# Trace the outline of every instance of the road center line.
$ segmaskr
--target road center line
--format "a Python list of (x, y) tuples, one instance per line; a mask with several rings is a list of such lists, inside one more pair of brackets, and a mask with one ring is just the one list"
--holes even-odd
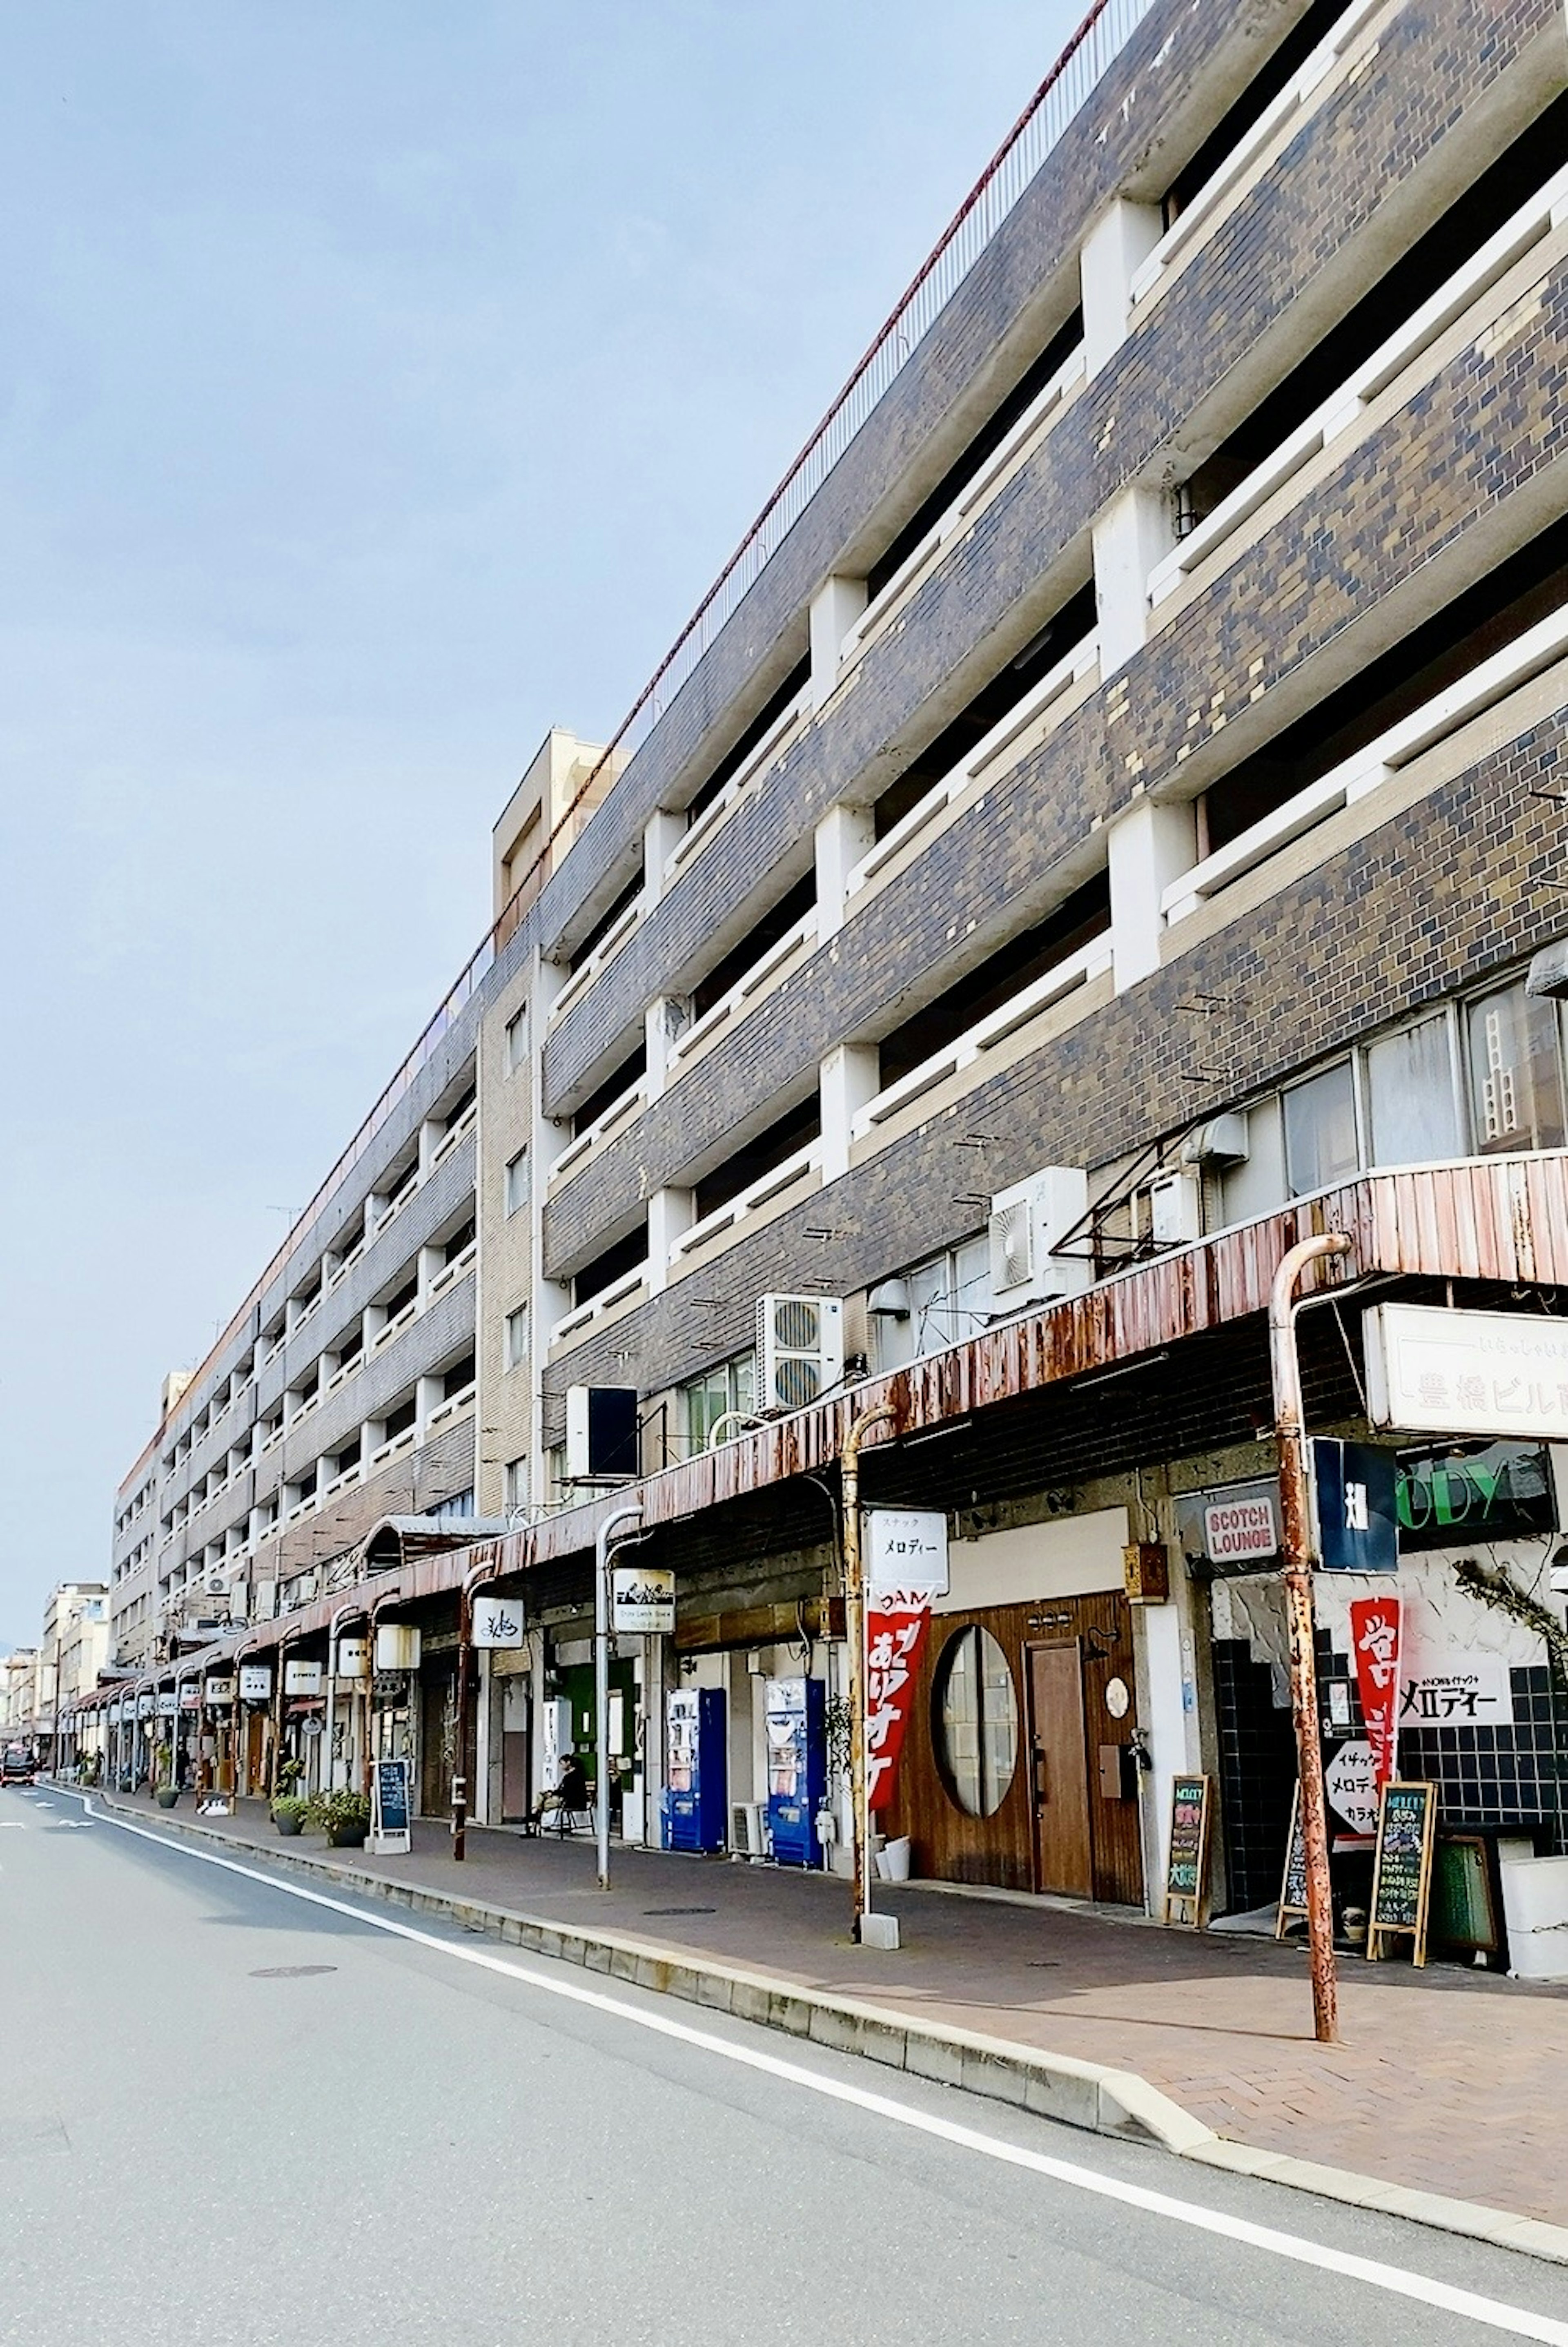
[(952, 2145), (1134, 2209), (1408, 2299), (1551, 2347), (1568, 2347), (1568, 2322), (1512, 2306), (1430, 2278), (1109, 2176), (1081, 2165), (1020, 2147), (864, 2087), (822, 2075), (787, 2059), (725, 2039), (692, 2024), (477, 1947), (465, 1945), (138, 1825), (78, 1796), (86, 1811), (118, 1829), (416, 1945), (615, 2018)]

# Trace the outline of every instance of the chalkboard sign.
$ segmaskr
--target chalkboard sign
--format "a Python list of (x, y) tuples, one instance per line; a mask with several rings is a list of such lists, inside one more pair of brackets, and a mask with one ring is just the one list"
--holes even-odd
[(373, 1769), (372, 1794), (373, 1814), (371, 1841), (376, 1855), (411, 1850), (409, 1778), (409, 1764), (405, 1758), (378, 1761)]
[(1299, 1781), (1294, 1788), (1288, 1840), (1275, 1936), (1282, 1939), (1290, 1922), (1308, 1915), (1305, 1837), (1301, 1810)]
[(1472, 1832), (1444, 1832), (1437, 1840), (1433, 1868), (1430, 1934), (1440, 1945), (1494, 1956), (1502, 1952), (1498, 1917), (1499, 1900), (1492, 1881), (1492, 1853), (1486, 1836)]
[(1208, 1858), (1214, 1780), (1206, 1775), (1173, 1777), (1164, 1903), (1164, 1922), (1181, 1921), (1201, 1929), (1206, 1922)]
[(1436, 1787), (1427, 1782), (1390, 1781), (1382, 1787), (1375, 1849), (1373, 1891), (1368, 1939), (1368, 1958), (1376, 1960), (1386, 1952), (1383, 1942), (1391, 1935), (1409, 1933), (1412, 1937), (1414, 1963), (1424, 1966), (1436, 1816)]

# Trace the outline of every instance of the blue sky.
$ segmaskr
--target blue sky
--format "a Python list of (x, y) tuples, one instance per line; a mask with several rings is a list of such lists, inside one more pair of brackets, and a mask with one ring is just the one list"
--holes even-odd
[(106, 1570), (114, 1487), (152, 1431), (162, 1372), (202, 1356), (484, 928), (488, 825), (549, 723), (602, 735), (622, 712), (1072, 28), (1079, 1), (763, 0), (56, 0), (5, 10), (0, 41), (0, 954), (11, 1010), (1, 1046), (0, 1645), (34, 1640), (48, 1585)]

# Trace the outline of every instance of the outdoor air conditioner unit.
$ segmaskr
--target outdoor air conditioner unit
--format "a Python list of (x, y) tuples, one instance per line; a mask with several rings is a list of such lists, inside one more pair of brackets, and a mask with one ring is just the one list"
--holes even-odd
[(275, 1580), (257, 1580), (253, 1587), (253, 1604), (251, 1610), (251, 1618), (260, 1621), (272, 1619), (277, 1613), (277, 1585)]
[(768, 1857), (764, 1805), (756, 1802), (733, 1804), (730, 1845), (733, 1855), (755, 1861)]
[(1192, 1243), (1202, 1237), (1202, 1198), (1200, 1182), (1192, 1174), (1179, 1171), (1159, 1174), (1146, 1185), (1149, 1237), (1156, 1246), (1175, 1246)]
[(229, 1583), (226, 1575), (216, 1573), (209, 1576), (205, 1583), (205, 1594), (210, 1598), (218, 1598), (229, 1594)]
[(792, 1411), (803, 1408), (842, 1382), (844, 1372), (844, 1307), (840, 1298), (769, 1294), (759, 1298), (757, 1315), (758, 1410), (764, 1413)]
[(1032, 1303), (1079, 1294), (1090, 1284), (1091, 1267), (1086, 1246), (1082, 1255), (1059, 1255), (1056, 1248), (1087, 1217), (1088, 1206), (1087, 1174), (1081, 1168), (1048, 1167), (993, 1196), (989, 1224), (990, 1281), (994, 1307), (1002, 1314)]

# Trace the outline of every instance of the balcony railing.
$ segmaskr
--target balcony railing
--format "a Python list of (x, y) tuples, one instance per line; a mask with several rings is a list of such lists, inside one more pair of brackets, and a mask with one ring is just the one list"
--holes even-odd
[(641, 894), (620, 914), (596, 946), (592, 953), (565, 982), (550, 1008), (549, 1018), (553, 1021), (586, 992), (641, 918), (644, 908), (644, 897)]
[(548, 1180), (553, 1184), (579, 1166), (601, 1142), (642, 1108), (647, 1099), (647, 1079), (644, 1075), (615, 1098), (582, 1133), (577, 1136), (550, 1168)]
[(1099, 673), (1099, 634), (1092, 630), (1057, 662), (947, 775), (935, 784), (849, 872), (845, 885), (845, 899), (852, 899), (878, 876), (908, 846), (938, 821), (954, 803), (987, 774), (1026, 732), (1043, 720), (1076, 686)]
[(942, 1051), (929, 1057), (874, 1098), (851, 1120), (851, 1138), (859, 1139), (963, 1069), (979, 1060), (1043, 1010), (1112, 969), (1112, 954), (1110, 934), (1105, 932), (1053, 967)]
[(1173, 926), (1200, 910), (1206, 902), (1338, 812), (1372, 793), (1415, 760), (1568, 655), (1568, 607), (1563, 607), (1409, 716), (1180, 876), (1164, 893), (1161, 904), (1166, 923)]
[(692, 1225), (674, 1241), (671, 1250), (671, 1262), (683, 1259), (713, 1238), (730, 1230), (820, 1168), (822, 1162), (822, 1143), (818, 1141), (788, 1156), (723, 1204)]
[(646, 1285), (647, 1266), (645, 1263), (637, 1266), (563, 1318), (551, 1331), (549, 1340), (552, 1346), (586, 1328), (642, 1288)]
[(464, 1409), (472, 1406), (477, 1389), (477, 1382), (471, 1381), (458, 1392), (445, 1400), (429, 1413), (425, 1422), (425, 1430), (427, 1435), (439, 1427), (458, 1416)]
[(666, 1067), (671, 1076), (699, 1050), (728, 1025), (743, 1009), (746, 1003), (789, 961), (817, 940), (818, 913), (815, 907), (771, 946), (733, 987), (717, 1000), (670, 1047)]
[(779, 754), (804, 721), (812, 705), (809, 685), (774, 722), (717, 794), (688, 827), (664, 861), (664, 878), (667, 883), (682, 873), (716, 833), (726, 815), (760, 771)]
[(1568, 168), (1564, 168), (1431, 296), (1150, 573), (1148, 593), (1155, 607), (1183, 585), (1184, 579), (1228, 546), (1262, 507), (1363, 415), (1371, 404), (1521, 261), (1568, 220)]

